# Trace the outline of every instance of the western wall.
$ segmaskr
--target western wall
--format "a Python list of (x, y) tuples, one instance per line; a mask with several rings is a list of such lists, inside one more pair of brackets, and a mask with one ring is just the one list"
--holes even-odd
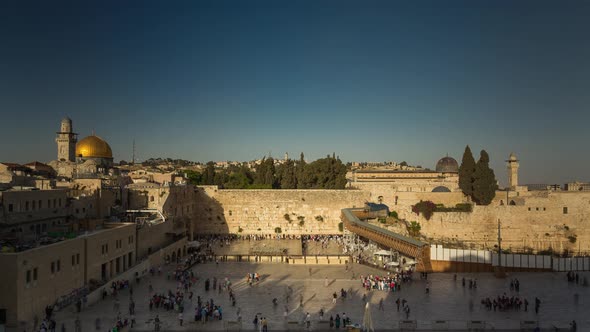
[[(211, 186), (199, 187), (197, 197), (197, 217), (195, 227), (195, 233), (273, 234), (278, 226), (283, 234), (330, 234), (339, 233), (340, 213), (341, 208), (361, 207), (367, 202), (382, 202), (398, 213), (399, 218), (420, 222), (421, 234), (431, 242), (474, 248), (492, 248), (497, 242), (498, 221), (502, 222), (502, 247), (515, 251), (552, 249), (560, 252), (565, 249), (576, 252), (590, 252), (590, 193), (537, 191), (509, 192), (499, 191), (490, 206), (474, 206), (472, 212), (435, 212), (430, 220), (411, 212), (412, 206), (421, 200), (427, 200), (450, 207), (458, 203), (470, 202), (459, 192), (444, 193), (424, 192), (395, 192), (386, 184), (371, 184), (362, 188), (342, 190), (226, 190)], [(400, 224), (390, 230), (402, 233), (406, 232), (405, 227)]]

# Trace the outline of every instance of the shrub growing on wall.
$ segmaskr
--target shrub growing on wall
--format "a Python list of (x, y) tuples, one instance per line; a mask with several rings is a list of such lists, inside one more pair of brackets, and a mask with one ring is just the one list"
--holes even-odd
[(389, 217), (391, 217), (397, 219), (398, 219), (398, 213), (396, 211), (393, 211), (389, 212)]
[(429, 201), (420, 201), (420, 202), (412, 206), (412, 212), (416, 213), (418, 216), (421, 212), (426, 220), (430, 220), (436, 208), (436, 206), (433, 202)]
[(409, 231), (410, 236), (418, 236), (420, 233), (421, 227), (419, 223), (415, 221), (412, 221), (407, 227), (408, 233)]
[(274, 231), (276, 231), (274, 232), (278, 234), (282, 233), (282, 229), (280, 227), (276, 227)]
[(338, 228), (340, 232), (343, 232), (344, 229), (343, 222), (341, 222), (338, 224)]

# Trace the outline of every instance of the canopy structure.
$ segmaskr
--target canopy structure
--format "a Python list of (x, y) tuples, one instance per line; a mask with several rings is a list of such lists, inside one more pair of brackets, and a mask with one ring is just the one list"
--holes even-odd
[(393, 251), (384, 250), (380, 250), (376, 252), (375, 251), (374, 255), (389, 256), (393, 255)]
[(187, 242), (187, 247), (190, 248), (199, 248), (201, 245), (201, 243), (197, 241), (189, 241), (191, 242)]

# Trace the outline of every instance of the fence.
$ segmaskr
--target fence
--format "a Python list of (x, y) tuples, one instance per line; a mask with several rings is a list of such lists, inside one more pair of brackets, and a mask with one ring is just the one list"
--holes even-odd
[(517, 254), (502, 254), (501, 256), (494, 252), (487, 250), (453, 249), (449, 248), (445, 248), (441, 245), (431, 245), (431, 253), (430, 258), (434, 266), (436, 262), (447, 262), (477, 264), (483, 264), (492, 267), (500, 266), (517, 270), (527, 270), (527, 269), (565, 272), (566, 271), (590, 271), (590, 257), (554, 257), (547, 255)]

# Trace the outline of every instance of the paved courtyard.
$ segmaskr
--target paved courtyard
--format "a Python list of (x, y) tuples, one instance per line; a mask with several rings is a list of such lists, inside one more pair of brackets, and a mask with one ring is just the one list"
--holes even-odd
[[(154, 331), (153, 320), (157, 313), (163, 322), (161, 331), (174, 331), (225, 330), (229, 321), (236, 321), (239, 307), (243, 318), (241, 329), (247, 331), (255, 330), (252, 321), (256, 313), (267, 317), (269, 330), (303, 330), (303, 326), (287, 322), (302, 322), (306, 311), (312, 315), (312, 330), (327, 330), (329, 325), (319, 322), (318, 311), (324, 307), (326, 320), (332, 315), (345, 313), (355, 323), (362, 323), (364, 308), (362, 296), (366, 293), (371, 306), (375, 331), (398, 330), (398, 320), (405, 320), (405, 314), (396, 311), (395, 301), (398, 297), (406, 299), (411, 309), (409, 320), (417, 320), (419, 330), (429, 330), (434, 320), (447, 320), (451, 330), (465, 329), (468, 320), (486, 320), (489, 329), (504, 330), (519, 330), (520, 322), (524, 320), (538, 321), (540, 326), (546, 331), (553, 326), (567, 327), (574, 318), (578, 324), (578, 331), (590, 331), (590, 317), (586, 308), (590, 303), (590, 287), (584, 287), (580, 284), (568, 283), (564, 273), (512, 273), (505, 279), (497, 279), (491, 274), (459, 274), (456, 282), (451, 274), (429, 274), (428, 279), (431, 285), (430, 295), (425, 293), (426, 281), (421, 279), (419, 274), (415, 273), (413, 282), (403, 284), (400, 292), (371, 291), (365, 292), (357, 276), (370, 273), (381, 275), (385, 272), (356, 264), (352, 268), (357, 278), (353, 281), (351, 270), (339, 265), (307, 265), (228, 263), (195, 265), (193, 269), (199, 280), (193, 288), (194, 294), (193, 304), (185, 300), (184, 327), (179, 326), (176, 312), (162, 309), (149, 310), (149, 281), (156, 291), (161, 293), (176, 289), (176, 282), (166, 280), (166, 272), (173, 267), (165, 267), (162, 276), (145, 277), (139, 285), (134, 284), (137, 324), (133, 331)], [(504, 293), (509, 296), (517, 294), (509, 289), (510, 278), (518, 278), (520, 282), (520, 296), (527, 298), (530, 304), (528, 312), (520, 311), (495, 312), (486, 310), (479, 302), (484, 297), (495, 297)], [(114, 299), (110, 297), (84, 309), (79, 315), (84, 331), (95, 331), (95, 319), (100, 318), (102, 323), (101, 331), (105, 331), (115, 322)], [(223, 307), (223, 321), (208, 322), (204, 325), (193, 321), (197, 294), (205, 301), (211, 298)], [(227, 277), (231, 280), (237, 300), (236, 307), (232, 307), (227, 293), (204, 289), (204, 279), (214, 277), (221, 279)], [(74, 331), (75, 306), (71, 306), (57, 313), (58, 328), (64, 322), (68, 331)], [(129, 291), (124, 289), (119, 296), (122, 317), (128, 316)], [(350, 291), (347, 300), (339, 298), (336, 304), (332, 304), (332, 293), (343, 288)], [(253, 286), (247, 285), (245, 277), (248, 272), (259, 272), (261, 281)], [(477, 279), (477, 289), (469, 289), (461, 285), (461, 277)], [(534, 312), (534, 297), (539, 297), (542, 301), (539, 315)], [(288, 285), (293, 289), (293, 294), (287, 304), (284, 295)], [(378, 309), (379, 299), (384, 299), (384, 311)], [(282, 318), (286, 304), (289, 310), (287, 319)], [(275, 308), (271, 301), (276, 297), (279, 303)], [(298, 306), (302, 294), (304, 307)], [(237, 326), (232, 326), (230, 330), (237, 330)]]

